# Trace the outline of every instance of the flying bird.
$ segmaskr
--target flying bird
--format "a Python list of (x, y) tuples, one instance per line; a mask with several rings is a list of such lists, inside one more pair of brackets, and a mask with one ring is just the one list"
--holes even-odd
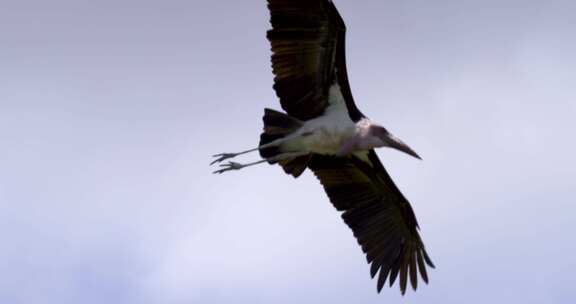
[(298, 177), (307, 169), (311, 170), (320, 181), (329, 199), (336, 209), (343, 212), (341, 217), (351, 229), (367, 258), (372, 278), (378, 274), (377, 291), (381, 291), (387, 279), (391, 287), (398, 277), (401, 294), (405, 293), (408, 280), (415, 291), (418, 283), (418, 271), (424, 282), (428, 283), (427, 265), (434, 268), (419, 234), (419, 227), (414, 213), (408, 201), (394, 183), (373, 149), (381, 147), (393, 148), (420, 159), (412, 149), (382, 126), (368, 119), (357, 107), (353, 99), (348, 79), (345, 58), (345, 24), (331, 0), (268, 0), (272, 28), (266, 34), (271, 44), (274, 81), (273, 87), (285, 113), (266, 108), (263, 118), (264, 128), (258, 147), (237, 153), (221, 153), (214, 156), (213, 164), (253, 151), (258, 151), (262, 159), (249, 163), (228, 162), (223, 164), (213, 173), (222, 173), (266, 162), (280, 165), (287, 174)]

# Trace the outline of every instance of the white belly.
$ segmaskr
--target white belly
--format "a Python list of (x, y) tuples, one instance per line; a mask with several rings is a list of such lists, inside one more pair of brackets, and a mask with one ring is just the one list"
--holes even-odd
[(333, 85), (330, 89), (329, 105), (322, 116), (306, 121), (304, 125), (298, 132), (298, 136), (282, 145), (286, 150), (297, 151), (303, 151), (321, 154), (334, 155), (341, 146), (344, 141), (356, 134), (357, 126), (350, 118), (343, 98), (338, 85)]

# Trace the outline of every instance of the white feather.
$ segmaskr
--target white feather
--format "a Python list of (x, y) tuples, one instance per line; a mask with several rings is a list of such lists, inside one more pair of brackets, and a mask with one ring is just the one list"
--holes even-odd
[[(329, 105), (322, 116), (306, 121), (304, 125), (297, 133), (293, 140), (285, 142), (282, 146), (286, 151), (305, 151), (313, 153), (328, 155), (335, 155), (338, 150), (342, 145), (344, 141), (361, 134), (365, 133), (370, 124), (369, 119), (362, 119), (356, 123), (351, 119), (347, 109), (346, 104), (339, 85), (336, 83), (329, 88)], [(366, 159), (367, 153), (364, 151), (354, 153), (363, 159)]]

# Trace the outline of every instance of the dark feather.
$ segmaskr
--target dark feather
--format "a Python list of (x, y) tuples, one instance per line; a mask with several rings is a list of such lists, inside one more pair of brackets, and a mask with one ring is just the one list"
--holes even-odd
[(396, 261), (392, 266), (389, 283), (390, 287), (393, 285), (398, 275), (400, 268), (400, 262), (398, 261)]
[[(377, 287), (379, 293), (388, 278), (391, 287), (400, 273), (400, 289), (404, 295), (408, 274), (413, 288), (417, 287), (416, 262), (424, 281), (428, 281), (425, 263), (433, 267), (419, 236), (417, 220), (409, 203), (396, 186), (380, 162), (375, 152), (370, 150), (367, 162), (355, 157), (335, 157), (314, 154), (305, 158), (297, 158), (281, 163), (287, 172), (296, 176), (302, 173), (305, 163), (319, 179), (336, 210), (343, 211), (342, 218), (351, 229), (371, 265), (370, 273), (373, 278), (379, 270)], [(308, 120), (322, 115), (328, 103), (328, 90), (337, 81), (343, 95), (350, 118), (355, 122), (364, 117), (354, 103), (348, 80), (345, 53), (345, 24), (332, 2), (328, 0), (268, 0), (272, 28), (267, 34), (272, 50), (272, 67), (274, 75), (274, 88), (284, 110), (292, 117), (300, 121)], [(285, 135), (286, 126), (291, 124), (280, 117), (281, 123), (272, 115), (268, 121), (269, 129), (262, 134), (261, 142), (269, 142)], [(260, 152), (269, 155), (280, 152), (271, 149)]]
[(422, 249), (420, 249), (417, 251), (417, 255), (418, 267), (422, 278), (425, 283), (428, 283), (428, 277), (425, 264), (424, 263), (422, 255)]
[[(401, 293), (405, 292), (409, 276), (411, 285), (415, 288), (417, 284), (417, 256), (423, 264), (426, 259), (425, 251), (418, 232), (417, 222), (409, 203), (396, 187), (373, 151), (369, 151), (369, 164), (355, 157), (345, 158), (339, 158), (314, 154), (307, 165), (320, 180), (328, 196), (337, 209), (343, 211), (342, 217), (345, 223), (352, 229), (353, 233), (362, 249), (366, 254), (367, 260), (370, 264), (370, 275), (374, 278), (379, 271), (377, 289), (381, 290), (387, 278), (391, 286), (399, 275)], [(348, 191), (358, 191), (363, 195), (354, 195)], [(422, 271), (423, 277), (427, 279), (426, 270)]]
[[(416, 253), (413, 251), (409, 253), (411, 258), (409, 262), (410, 278), (411, 285), (414, 291), (415, 289), (416, 291), (418, 281), (417, 272)], [(416, 250), (417, 253), (420, 250)]]
[(408, 266), (407, 256), (409, 255), (409, 248), (405, 251), (403, 256), (402, 257), (400, 269), (400, 289), (402, 294), (405, 294), (407, 284)]
[(347, 76), (345, 56), (345, 24), (332, 2), (327, 0), (268, 0), (272, 29), (267, 33), (267, 37), (271, 44), (272, 54), (271, 60), (274, 76), (274, 88), (284, 110), (292, 116), (302, 120), (307, 120), (321, 115), (328, 103), (328, 89), (337, 80), (343, 92), (351, 119), (357, 121), (364, 117), (354, 104)]

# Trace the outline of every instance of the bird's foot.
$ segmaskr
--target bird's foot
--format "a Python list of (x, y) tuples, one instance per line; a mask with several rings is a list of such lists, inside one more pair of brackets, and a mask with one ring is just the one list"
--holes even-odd
[(238, 153), (219, 153), (221, 154), (216, 154), (211, 157), (217, 158), (211, 162), (210, 165), (221, 162), (227, 159), (232, 158), (238, 155)]
[(231, 162), (231, 161), (226, 164), (221, 164), (220, 167), (224, 167), (222, 169), (214, 171), (213, 173), (216, 174), (216, 173), (220, 174), (229, 171), (234, 170), (238, 170), (243, 168), (247, 165), (245, 165), (235, 162)]

